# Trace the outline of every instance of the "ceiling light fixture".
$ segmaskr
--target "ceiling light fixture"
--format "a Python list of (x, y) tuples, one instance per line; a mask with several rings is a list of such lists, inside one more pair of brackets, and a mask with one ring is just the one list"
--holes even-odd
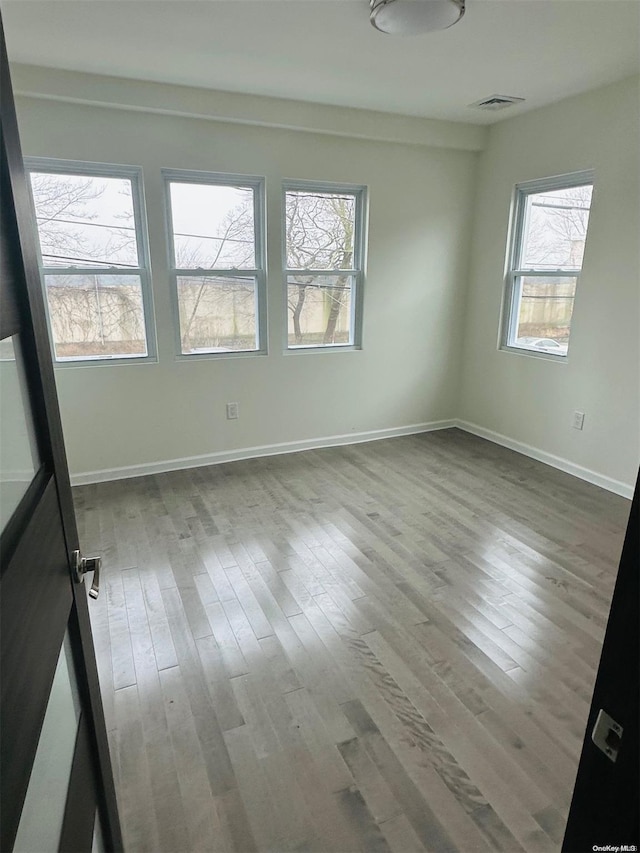
[(370, 21), (375, 28), (384, 33), (404, 35), (416, 34), (448, 28), (461, 19), (465, 11), (465, 0), (370, 0)]

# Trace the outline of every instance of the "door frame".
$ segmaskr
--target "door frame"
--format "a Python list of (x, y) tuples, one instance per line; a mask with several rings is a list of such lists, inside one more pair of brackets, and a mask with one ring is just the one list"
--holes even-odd
[[(595, 684), (561, 853), (579, 853), (599, 849), (637, 850), (640, 842), (640, 770), (638, 761), (640, 754), (639, 728), (640, 724), (640, 654), (638, 629), (640, 612), (640, 476), (639, 472), (632, 503)], [(611, 760), (594, 742), (592, 734), (601, 709), (623, 728), (617, 756)]]
[[(24, 169), (3, 28), (0, 17), (0, 119), (1, 123), (0, 166), (3, 202), (13, 205), (14, 216), (8, 215), (8, 242), (0, 248), (14, 259), (18, 272), (14, 279), (14, 292), (2, 300), (2, 339), (20, 329), (27, 339), (23, 354), (29, 385), (34, 423), (43, 465), (0, 537), (3, 569), (16, 550), (19, 536), (28, 527), (26, 514), (38, 497), (53, 488), (62, 523), (62, 533), (71, 589), (68, 628), (82, 710), (76, 742), (76, 757), (83, 749), (89, 756), (95, 784), (96, 802), (106, 850), (121, 851), (123, 847), (106, 728), (91, 630), (85, 585), (72, 582), (72, 555), (79, 547), (79, 543), (54, 375), (28, 185)], [(12, 847), (19, 816), (3, 816), (3, 837), (10, 838)], [(83, 780), (71, 774), (68, 797), (77, 796)], [(66, 822), (61, 840), (61, 850), (71, 844), (71, 826)], [(35, 576), (26, 578), (24, 596), (28, 596), (36, 580)], [(81, 800), (73, 805), (79, 814), (84, 810)], [(93, 823), (96, 815), (89, 809), (85, 809)], [(37, 744), (32, 744), (34, 755)]]

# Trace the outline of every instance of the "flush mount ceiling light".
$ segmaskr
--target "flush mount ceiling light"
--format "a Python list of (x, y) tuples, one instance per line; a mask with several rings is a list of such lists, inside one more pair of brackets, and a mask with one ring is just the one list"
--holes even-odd
[(405, 35), (416, 34), (448, 28), (461, 19), (465, 11), (465, 0), (370, 0), (370, 21), (375, 28), (384, 33)]

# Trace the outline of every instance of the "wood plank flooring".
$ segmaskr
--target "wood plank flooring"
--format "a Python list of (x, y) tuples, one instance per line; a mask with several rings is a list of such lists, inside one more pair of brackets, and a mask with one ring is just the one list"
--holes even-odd
[(333, 851), (467, 853), (549, 853), (560, 849), (630, 502), (457, 429), (75, 488), (74, 493), (84, 553), (104, 556), (101, 597), (90, 605), (126, 849), (131, 853), (166, 851)]

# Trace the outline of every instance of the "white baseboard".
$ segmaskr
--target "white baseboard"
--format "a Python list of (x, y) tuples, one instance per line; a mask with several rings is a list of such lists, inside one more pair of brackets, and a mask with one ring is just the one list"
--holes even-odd
[(467, 421), (457, 419), (454, 423), (459, 429), (473, 434), (537, 460), (626, 498), (632, 499), (634, 491), (634, 485), (625, 483), (606, 476), (544, 451)]
[(392, 428), (251, 447), (137, 465), (71, 474), (71, 485), (76, 486), (118, 480), (260, 457), (292, 453), (327, 447), (347, 445), (456, 427), (549, 465), (628, 499), (633, 497), (634, 486), (614, 479), (578, 465), (567, 460), (475, 424), (459, 419), (451, 419)]
[(143, 476), (253, 458), (292, 453), (333, 446), (347, 445), (450, 428), (457, 424), (453, 419), (410, 425), (409, 426), (338, 435), (217, 452), (208, 454), (137, 465), (91, 471), (71, 475), (71, 485), (76, 486)]

